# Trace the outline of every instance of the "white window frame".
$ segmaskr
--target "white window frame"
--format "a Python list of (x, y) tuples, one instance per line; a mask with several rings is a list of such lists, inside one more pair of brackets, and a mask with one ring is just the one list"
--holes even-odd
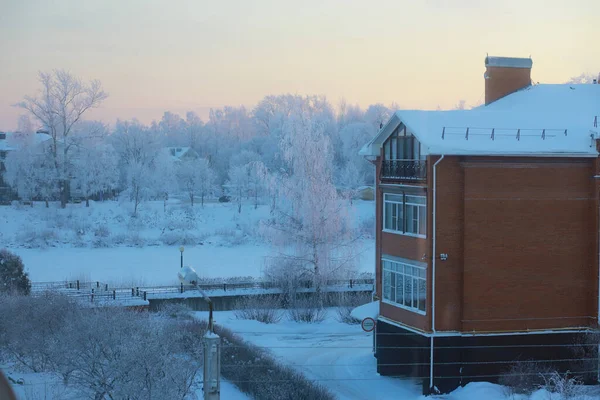
[[(382, 231), (387, 233), (422, 238), (426, 238), (426, 233), (415, 233), (406, 231), (407, 223), (406, 219), (407, 217), (407, 206), (414, 207), (416, 211), (417, 219), (417, 232), (420, 227), (420, 208), (424, 208), (426, 219), (427, 217), (427, 197), (422, 195), (417, 195), (401, 193), (383, 193), (383, 210), (382, 215), (383, 219), (382, 224)], [(387, 209), (386, 204), (394, 204), (397, 208), (398, 204), (402, 210), (402, 226), (401, 230), (395, 230), (386, 228), (387, 215), (386, 211)], [(407, 197), (417, 197), (425, 199), (425, 204), (415, 203), (406, 201)], [(398, 196), (402, 196), (403, 200), (400, 202), (392, 200), (386, 200), (387, 195)], [(427, 224), (425, 224), (425, 231), (427, 228)]]
[[(382, 283), (382, 302), (422, 315), (427, 315), (427, 309), (429, 305), (427, 293), (427, 283), (426, 266), (418, 265), (406, 262), (396, 260), (383, 256), (381, 259)], [(417, 303), (416, 307), (404, 303), (405, 298), (404, 293), (405, 286), (404, 282), (407, 278), (411, 280), (411, 304)], [(424, 310), (419, 309), (420, 293), (420, 287), (419, 282), (424, 282), (425, 293), (423, 298), (425, 303)], [(396, 275), (401, 275), (403, 284), (402, 291), (402, 302), (398, 302), (398, 292)], [(413, 272), (415, 267), (418, 272), (418, 276), (404, 272), (406, 267), (411, 267)], [(387, 286), (394, 290), (394, 301), (387, 295)], [(386, 272), (393, 276), (393, 282), (386, 282)], [(391, 269), (386, 266), (386, 263), (396, 264), (396, 270)], [(402, 272), (398, 271), (400, 267)]]

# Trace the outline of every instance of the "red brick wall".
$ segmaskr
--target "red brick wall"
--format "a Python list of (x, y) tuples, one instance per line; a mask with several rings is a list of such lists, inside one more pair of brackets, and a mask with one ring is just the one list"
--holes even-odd
[[(492, 331), (561, 328), (596, 324), (592, 318), (597, 314), (594, 299), (596, 287), (596, 240), (595, 201), (593, 160), (561, 159), (529, 160), (466, 158), (462, 164), (464, 184), (464, 253), (462, 331)], [(450, 216), (440, 213), (440, 225)]]
[(531, 68), (518, 68), (496, 67), (487, 67), (486, 73), (488, 77), (485, 80), (485, 104), (488, 104), (516, 91), (530, 85), (531, 81)]
[[(600, 185), (594, 177), (600, 165), (596, 159), (558, 159), (491, 157), (446, 157), (437, 167), (437, 218), (436, 254), (448, 253), (447, 261), (436, 260), (436, 329), (440, 331), (501, 331), (564, 328), (596, 325), (598, 290), (598, 201)], [(422, 239), (382, 232), (382, 187), (377, 188), (377, 239), (376, 254), (377, 294), (381, 298), (381, 270), (380, 259), (382, 253), (428, 262), (429, 307), (425, 316), (385, 304), (381, 305), (381, 315), (419, 329), (430, 330), (431, 304), (431, 235)], [(432, 212), (432, 166), (439, 157), (429, 157), (428, 162), (428, 204), (430, 217)], [(428, 229), (432, 233), (432, 217)]]

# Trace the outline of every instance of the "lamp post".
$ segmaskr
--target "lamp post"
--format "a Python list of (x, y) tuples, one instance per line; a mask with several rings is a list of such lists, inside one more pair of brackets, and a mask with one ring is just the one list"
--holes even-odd
[(183, 268), (183, 258), (184, 248), (182, 245), (179, 249), (180, 253), (180, 268)]
[[(204, 369), (203, 386), (204, 400), (220, 400), (220, 337), (214, 333), (213, 314), (213, 302), (200, 287), (198, 283), (198, 277), (196, 272), (191, 266), (186, 266), (184, 270), (183, 267), (178, 273), (178, 278), (182, 284), (191, 284), (195, 285), (202, 296), (209, 306), (209, 317), (208, 330), (204, 337)], [(180, 247), (181, 252), (183, 255), (183, 247)]]

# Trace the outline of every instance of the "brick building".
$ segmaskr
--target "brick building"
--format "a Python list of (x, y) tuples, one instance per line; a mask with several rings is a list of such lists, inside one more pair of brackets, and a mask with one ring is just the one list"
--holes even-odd
[(360, 152), (376, 165), (376, 199), (377, 221), (376, 250), (376, 293), (381, 305), (375, 334), (378, 372), (385, 375), (410, 376), (422, 380), (425, 393), (435, 387), (443, 392), (470, 381), (497, 381), (515, 362), (532, 361), (553, 369), (574, 371), (588, 381), (597, 379), (598, 360), (582, 360), (597, 357), (597, 346), (590, 345), (591, 332), (598, 328), (600, 169), (598, 150), (600, 103), (600, 85), (531, 85), (532, 59), (489, 57), (485, 58), (485, 105), (469, 110), (439, 111), (398, 111)]

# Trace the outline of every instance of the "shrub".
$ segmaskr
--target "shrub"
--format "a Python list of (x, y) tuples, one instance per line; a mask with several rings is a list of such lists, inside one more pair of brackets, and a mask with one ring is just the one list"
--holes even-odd
[(279, 302), (271, 296), (248, 296), (237, 301), (234, 307), (234, 314), (237, 319), (255, 320), (267, 324), (279, 323), (283, 314), (276, 308)]
[(302, 400), (306, 399), (317, 400), (333, 400), (334, 398), (325, 388), (308, 380), (300, 373), (275, 361), (259, 348), (248, 344), (239, 337), (228, 330), (219, 326), (215, 326), (215, 331), (222, 339), (221, 359), (228, 362), (221, 365), (223, 377), (234, 384), (242, 391), (248, 394), (253, 398), (264, 400)]
[(18, 234), (16, 236), (18, 242), (29, 248), (45, 248), (54, 244), (57, 240), (57, 236), (54, 230), (50, 229), (37, 229), (33, 227), (31, 228), (26, 228)]
[(29, 295), (31, 288), (31, 284), (28, 273), (24, 272), (24, 266), (20, 257), (14, 254), (3, 248), (0, 252), (0, 292), (14, 292), (25, 295)]
[(509, 367), (505, 374), (501, 375), (499, 379), (499, 383), (506, 387), (507, 395), (518, 394), (524, 394), (529, 395), (539, 387), (545, 376), (549, 376), (552, 372), (550, 367), (534, 361), (516, 361), (513, 365)]
[(581, 393), (582, 383), (574, 377), (570, 375), (568, 371), (564, 374), (560, 374), (559, 372), (553, 371), (552, 373), (543, 376), (544, 382), (542, 388), (550, 392), (559, 394), (564, 399), (569, 399), (574, 397)]
[(310, 323), (320, 323), (325, 319), (326, 315), (326, 310), (320, 305), (316, 302), (312, 302), (308, 299), (297, 299), (292, 302), (291, 307), (288, 311), (289, 318), (293, 321), (297, 322)]
[(165, 317), (176, 319), (191, 319), (192, 317), (191, 315), (192, 309), (186, 305), (182, 303), (175, 303), (167, 302), (161, 305), (159, 310), (159, 314)]
[(375, 223), (376, 221), (374, 216), (373, 216), (360, 221), (358, 229), (359, 231), (360, 237), (365, 238), (374, 238), (375, 228)]
[(341, 295), (339, 301), (338, 308), (336, 308), (336, 319), (340, 322), (350, 324), (360, 324), (361, 320), (352, 316), (351, 313), (353, 309), (359, 306), (367, 303), (371, 301), (371, 295), (363, 292), (359, 292), (355, 293), (349, 292), (351, 293), (345, 293)]

